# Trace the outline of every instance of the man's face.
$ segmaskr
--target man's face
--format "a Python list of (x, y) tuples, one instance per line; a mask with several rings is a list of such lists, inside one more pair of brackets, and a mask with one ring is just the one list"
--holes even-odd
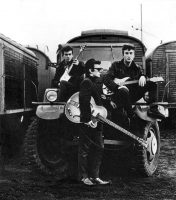
[(64, 53), (63, 57), (66, 62), (70, 62), (72, 60), (73, 56), (73, 52), (71, 51), (67, 51), (69, 52), (64, 52)]
[(91, 70), (91, 75), (94, 77), (100, 77), (100, 76), (102, 69), (101, 65), (99, 64), (94, 64), (94, 70)]
[(124, 56), (123, 54), (124, 60), (124, 62), (128, 64), (130, 64), (134, 59), (135, 55), (135, 51), (132, 49), (130, 50), (126, 49), (128, 50), (124, 50)]

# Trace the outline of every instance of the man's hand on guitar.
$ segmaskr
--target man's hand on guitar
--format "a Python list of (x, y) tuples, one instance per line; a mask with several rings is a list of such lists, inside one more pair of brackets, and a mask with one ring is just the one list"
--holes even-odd
[(113, 101), (110, 101), (110, 103), (114, 110), (115, 108), (116, 110), (117, 106)]
[(145, 76), (141, 76), (139, 80), (139, 86), (144, 87), (146, 83), (146, 79)]
[(78, 65), (79, 63), (78, 59), (74, 59), (73, 62), (74, 65)]
[(92, 120), (87, 123), (86, 124), (91, 127), (94, 128), (98, 127), (97, 126), (97, 121)]
[(120, 86), (124, 85), (125, 81), (127, 81), (129, 78), (130, 77), (126, 77), (121, 79), (115, 78), (114, 81), (115, 83)]

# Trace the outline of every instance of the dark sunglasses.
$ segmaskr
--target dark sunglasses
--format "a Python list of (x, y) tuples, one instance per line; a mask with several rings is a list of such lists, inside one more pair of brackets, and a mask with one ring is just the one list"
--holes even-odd
[(102, 68), (94, 68), (94, 70), (97, 69), (95, 70), (100, 71), (104, 69)]
[(72, 55), (72, 53), (64, 53), (64, 56)]

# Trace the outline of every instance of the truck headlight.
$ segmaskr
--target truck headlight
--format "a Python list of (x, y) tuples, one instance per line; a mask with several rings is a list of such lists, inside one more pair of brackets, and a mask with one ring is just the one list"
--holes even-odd
[(46, 97), (48, 101), (53, 102), (57, 100), (57, 92), (53, 90), (51, 90), (46, 93)]

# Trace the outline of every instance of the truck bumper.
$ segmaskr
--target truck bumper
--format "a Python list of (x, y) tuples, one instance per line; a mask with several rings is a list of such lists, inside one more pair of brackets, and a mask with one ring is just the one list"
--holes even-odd
[(58, 119), (63, 112), (64, 114), (64, 111), (65, 105), (40, 105), (37, 107), (36, 114), (37, 116), (42, 119), (51, 120)]

